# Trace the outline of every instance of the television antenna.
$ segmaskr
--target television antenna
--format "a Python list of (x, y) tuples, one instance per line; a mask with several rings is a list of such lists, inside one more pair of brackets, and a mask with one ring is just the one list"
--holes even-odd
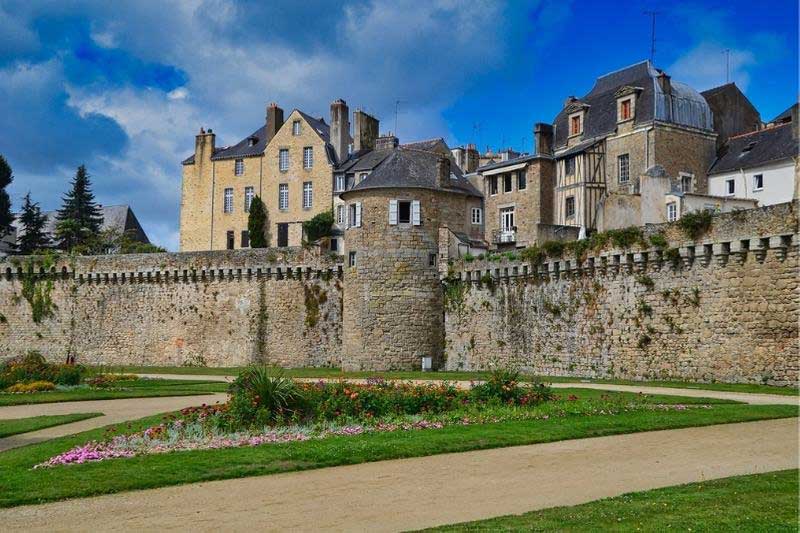
[(650, 62), (653, 64), (656, 47), (656, 17), (659, 12), (657, 11), (644, 11), (643, 14), (651, 17), (651, 41), (650, 58)]
[(728, 48), (722, 50), (726, 57), (726, 83), (730, 83), (730, 54), (731, 50)]

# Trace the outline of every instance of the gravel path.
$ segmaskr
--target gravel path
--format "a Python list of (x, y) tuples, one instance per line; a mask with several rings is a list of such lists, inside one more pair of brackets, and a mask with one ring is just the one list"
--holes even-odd
[[(800, 405), (800, 397), (776, 394), (746, 393), (708, 390), (704, 389), (661, 387), (645, 385), (621, 385), (577, 382), (575, 383), (552, 383), (552, 388), (581, 388), (660, 395), (694, 397), (711, 398), (738, 401), (744, 403), (759, 404)], [(142, 377), (166, 379), (193, 380), (202, 380), (228, 382), (232, 381), (236, 376), (224, 375), (191, 375), (169, 374), (138, 374)], [(471, 381), (454, 381), (460, 388), (469, 388)], [(315, 382), (320, 380), (321, 378), (298, 378), (297, 381)], [(417, 383), (427, 383), (435, 382), (439, 380), (402, 380)], [(348, 381), (359, 383), (365, 383), (366, 379), (349, 379)], [(324, 381), (331, 378), (322, 378)]]
[(65, 402), (0, 407), (0, 419), (24, 418), (42, 415), (54, 415), (74, 413), (102, 412), (103, 416), (62, 425), (0, 439), (0, 452), (14, 448), (117, 423), (123, 422), (161, 413), (178, 410), (186, 407), (226, 401), (226, 394), (211, 394), (207, 395), (139, 398)]
[(573, 505), (624, 493), (711, 479), (798, 467), (798, 422), (797, 418), (631, 434), (371, 463), (275, 475), (202, 483), (0, 510), (0, 522), (6, 531), (175, 530), (209, 531), (296, 530), (396, 531), (519, 513), (552, 506)]

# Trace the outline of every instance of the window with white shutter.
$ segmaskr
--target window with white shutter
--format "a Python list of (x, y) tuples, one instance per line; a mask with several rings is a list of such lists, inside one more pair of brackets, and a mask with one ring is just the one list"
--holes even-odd
[(362, 206), (361, 202), (357, 202), (355, 205), (356, 209), (355, 210), (355, 223), (356, 221), (355, 226), (357, 227), (361, 227), (362, 223)]
[(412, 203), (412, 221), (413, 225), (417, 226), (421, 225), (421, 219), (420, 202), (415, 200)]
[(398, 200), (389, 200), (389, 225), (397, 225), (398, 221)]

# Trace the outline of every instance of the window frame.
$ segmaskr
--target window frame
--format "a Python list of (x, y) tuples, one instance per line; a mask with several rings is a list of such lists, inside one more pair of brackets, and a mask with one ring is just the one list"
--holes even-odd
[[(757, 192), (765, 190), (764, 189), (764, 177), (763, 173), (758, 173), (760, 174), (753, 174), (752, 178), (754, 179), (752, 181), (753, 185), (753, 192)], [(760, 186), (757, 186), (757, 178), (760, 182)]]
[(255, 196), (254, 186), (246, 186), (244, 189), (244, 212), (249, 214), (252, 204), (252, 202)]
[(278, 190), (279, 196), (278, 203), (278, 207), (280, 211), (284, 211), (288, 210), (289, 206), (289, 183), (280, 183)]
[(334, 182), (334, 192), (344, 192), (346, 185), (346, 178), (345, 174), (335, 175)]
[(292, 135), (295, 136), (299, 136), (301, 133), (301, 121), (299, 120), (294, 120), (292, 123)]
[(303, 190), (302, 205), (303, 209), (311, 209), (313, 206), (313, 182), (307, 181), (303, 183)]
[(243, 230), (242, 229), (240, 238), (241, 248), (249, 248), (250, 246), (249, 231), (247, 230)]
[(352, 268), (357, 266), (357, 256), (355, 251), (350, 251), (348, 254), (348, 266)]
[(235, 159), (234, 164), (234, 175), (236, 176), (240, 176), (244, 175), (244, 160), (240, 158), (239, 159)]
[(286, 172), (289, 170), (290, 162), (289, 148), (280, 148), (278, 156), (279, 168), (279, 172)]
[(630, 120), (633, 118), (633, 98), (629, 97), (620, 100), (619, 109), (619, 122), (622, 122)]
[(666, 205), (666, 210), (667, 222), (673, 222), (678, 220), (677, 211), (677, 202), (668, 202)]
[(734, 196), (735, 194), (735, 178), (725, 179), (725, 192), (726, 196)]
[(564, 168), (565, 176), (574, 176), (576, 173), (576, 160), (575, 156), (568, 156), (564, 161)]
[(234, 197), (234, 188), (225, 188), (223, 192), (223, 214), (229, 214), (233, 213), (234, 205), (233, 207)]
[(313, 167), (314, 160), (313, 147), (309, 146), (303, 147), (303, 168), (307, 170), (312, 169)]
[(513, 173), (507, 173), (502, 175), (503, 177), (503, 193), (505, 194), (513, 192)]
[(483, 225), (483, 211), (481, 207), (471, 207), (471, 225)]
[(517, 190), (522, 191), (527, 189), (527, 174), (525, 170), (517, 172)]
[(345, 204), (341, 204), (337, 206), (337, 211), (336, 215), (337, 225), (345, 225), (347, 218), (347, 210)]
[(497, 175), (493, 175), (489, 177), (489, 188), (490, 196), (494, 196), (498, 194), (498, 188)]
[[(680, 184), (680, 188), (683, 193), (691, 193), (693, 187), (694, 181), (694, 174), (685, 172), (680, 172), (679, 175), (681, 181)], [(685, 186), (688, 179), (688, 188)]]
[[(397, 224), (411, 224), (413, 219), (412, 206), (412, 200), (396, 200), (397, 210)], [(402, 217), (401, 212), (405, 205), (407, 209), (407, 218), (405, 221)]]
[(565, 198), (564, 211), (565, 215), (565, 219), (575, 217), (576, 215), (576, 200), (574, 195), (570, 195)]
[[(568, 119), (569, 137), (572, 137), (582, 135), (584, 130), (583, 117), (583, 112), (577, 112), (569, 115)], [(577, 128), (574, 128), (575, 124), (577, 124)]]
[[(617, 155), (617, 165), (618, 183), (622, 184), (626, 184), (630, 182), (630, 160), (629, 153)], [(624, 169), (624, 180), (623, 177), (623, 167)]]
[(227, 230), (226, 233), (226, 248), (227, 250), (231, 250), (235, 249), (235, 234), (233, 230)]

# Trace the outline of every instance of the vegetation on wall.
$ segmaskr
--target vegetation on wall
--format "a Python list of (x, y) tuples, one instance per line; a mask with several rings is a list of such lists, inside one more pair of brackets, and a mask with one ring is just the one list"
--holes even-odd
[(304, 300), (306, 312), (305, 323), (307, 328), (313, 328), (318, 324), (320, 315), (320, 305), (327, 303), (327, 294), (319, 285), (315, 284), (313, 285), (304, 285)]
[[(39, 323), (44, 319), (52, 316), (56, 307), (52, 299), (52, 293), (54, 286), (54, 281), (49, 275), (50, 270), (55, 264), (56, 256), (52, 254), (45, 254), (26, 258), (23, 270), (21, 296), (30, 304), (32, 318), (35, 323)], [(40, 274), (43, 270), (44, 274)]]
[(447, 311), (455, 311), (459, 313), (463, 310), (464, 299), (466, 291), (469, 289), (469, 284), (463, 282), (457, 277), (448, 276), (443, 282), (443, 288), (444, 306)]
[(681, 216), (677, 223), (686, 236), (693, 240), (696, 240), (707, 232), (711, 228), (713, 217), (713, 213), (709, 210), (703, 210), (687, 213)]

